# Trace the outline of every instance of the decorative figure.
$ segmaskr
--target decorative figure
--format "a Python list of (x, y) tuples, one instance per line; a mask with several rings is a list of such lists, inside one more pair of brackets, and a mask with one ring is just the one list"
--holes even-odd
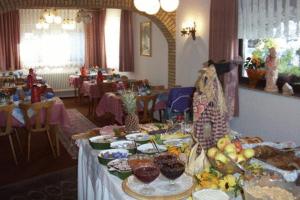
[(290, 96), (294, 95), (294, 93), (293, 89), (291, 85), (287, 83), (286, 82), (282, 88), (283, 95)]
[(276, 84), (278, 77), (278, 70), (277, 68), (278, 64), (277, 53), (275, 48), (273, 47), (269, 49), (269, 54), (266, 59), (265, 66), (266, 64), (267, 71), (265, 76), (266, 80), (266, 86), (264, 90), (268, 92), (278, 92), (278, 88)]
[(199, 143), (197, 152), (200, 153), (202, 149), (207, 149), (211, 147), (216, 145), (218, 139), (229, 133), (229, 129), (228, 120), (226, 117), (227, 109), (225, 99), (223, 93), (222, 87), (218, 78), (214, 65), (204, 66), (200, 71), (200, 75), (196, 83), (197, 90), (194, 94), (193, 100), (194, 122), (194, 139)]
[(80, 68), (81, 76), (86, 77), (88, 73), (88, 69), (84, 66), (83, 66)]
[(104, 77), (101, 70), (98, 70), (97, 77), (97, 83), (99, 84), (103, 82), (104, 78)]

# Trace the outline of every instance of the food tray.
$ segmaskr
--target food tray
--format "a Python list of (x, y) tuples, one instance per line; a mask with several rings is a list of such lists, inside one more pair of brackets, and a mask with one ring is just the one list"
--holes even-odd
[(154, 181), (150, 184), (150, 185), (156, 189), (154, 193), (151, 195), (146, 196), (140, 193), (139, 190), (142, 187), (143, 183), (136, 179), (134, 175), (129, 176), (128, 178), (123, 181), (122, 186), (123, 190), (129, 195), (139, 200), (178, 200), (183, 199), (189, 197), (192, 193), (194, 189), (195, 185), (195, 181), (193, 177), (189, 175), (185, 174), (182, 175), (182, 176), (178, 178), (175, 182), (180, 184), (180, 189), (175, 191), (168, 191), (163, 189), (165, 185), (169, 184), (169, 180), (165, 178), (165, 177), (161, 175)]

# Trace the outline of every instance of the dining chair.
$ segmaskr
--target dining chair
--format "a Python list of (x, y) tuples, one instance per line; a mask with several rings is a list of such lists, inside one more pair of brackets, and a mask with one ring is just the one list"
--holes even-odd
[(192, 114), (192, 110), (193, 94), (195, 90), (195, 87), (178, 87), (170, 89), (168, 100), (167, 113), (166, 111), (167, 117), (167, 119), (170, 119), (179, 114), (185, 114), (189, 113)]
[[(37, 133), (41, 133), (43, 132), (47, 134), (50, 146), (51, 149), (54, 157), (56, 157), (56, 155), (50, 133), (50, 126), (51, 110), (54, 104), (54, 101), (48, 101), (44, 102), (39, 102), (31, 104), (20, 103), (19, 107), (20, 107), (23, 113), (25, 120), (26, 128), (28, 132), (28, 162), (30, 159), (31, 137), (31, 135)], [(33, 115), (31, 118), (28, 114), (30, 112), (30, 108)], [(42, 118), (42, 112), (46, 112), (45, 113), (44, 121)]]
[(91, 113), (93, 119), (95, 119), (96, 115), (96, 108), (101, 99), (104, 95), (105, 93), (110, 92), (117, 92), (117, 89), (116, 82), (104, 82), (102, 83), (98, 83), (97, 86), (99, 96), (97, 98), (93, 98), (91, 103), (89, 105), (89, 113)]
[(14, 108), (14, 104), (10, 104), (5, 106), (0, 106), (0, 113), (1, 113), (5, 114), (3, 115), (6, 119), (6, 122), (4, 127), (1, 127), (0, 132), (0, 136), (8, 136), (12, 152), (14, 161), (17, 166), (18, 163), (16, 153), (13, 142), (12, 133), (14, 133), (16, 134), (17, 142), (19, 146), (21, 153), (23, 152), (22, 149), (19, 136), (16, 130), (13, 128), (12, 123), (12, 113)]
[(143, 108), (140, 110), (138, 109), (138, 112), (141, 124), (142, 123), (148, 123), (152, 122), (154, 118), (153, 115), (155, 108), (156, 101), (157, 97), (157, 95), (149, 95), (145, 96), (137, 96), (136, 98), (137, 108)]

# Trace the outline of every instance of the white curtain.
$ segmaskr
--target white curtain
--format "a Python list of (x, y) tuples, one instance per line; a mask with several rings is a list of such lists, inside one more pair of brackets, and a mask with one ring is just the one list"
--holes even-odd
[(288, 38), (293, 37), (300, 37), (300, 33), (299, 29), (300, 23), (300, 0), (239, 0), (239, 38), (252, 39), (266, 38), (273, 37), (273, 38), (284, 37)]
[(106, 54), (106, 60), (107, 66), (108, 68), (112, 68), (116, 70), (119, 70), (119, 57), (120, 37), (120, 30), (121, 10), (119, 9), (107, 9), (106, 12), (105, 33)]
[[(31, 67), (36, 69), (38, 71), (52, 73), (50, 72), (56, 73), (60, 71), (66, 72), (67, 71), (72, 71), (76, 70), (84, 64), (84, 48), (85, 39), (84, 32), (84, 27), (82, 23), (76, 23), (76, 28), (73, 30), (64, 30), (61, 25), (53, 24), (50, 25), (49, 29), (45, 30), (39, 30), (35, 27), (44, 10), (38, 9), (20, 9), (20, 25), (21, 35), (20, 52), (21, 66), (26, 69)], [(75, 18), (77, 10), (58, 10), (58, 14), (64, 19), (66, 18), (73, 19)]]

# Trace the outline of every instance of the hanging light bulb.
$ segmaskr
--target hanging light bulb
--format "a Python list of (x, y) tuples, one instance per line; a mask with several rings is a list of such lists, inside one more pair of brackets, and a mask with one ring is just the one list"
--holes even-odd
[(134, 0), (134, 5), (136, 9), (143, 12), (144, 10), (145, 12), (146, 6), (145, 8), (145, 4), (147, 0), (146, 1), (142, 0)]
[(41, 23), (37, 23), (36, 25), (36, 29), (42, 29), (42, 24)]
[(45, 12), (47, 12), (46, 16), (45, 14), (44, 17), (47, 23), (50, 24), (54, 22), (54, 17), (55, 17), (52, 11), (50, 10)]
[(145, 12), (150, 15), (154, 15), (157, 14), (160, 8), (160, 5), (159, 0), (150, 0), (152, 1), (147, 1), (147, 6)]
[(169, 12), (173, 12), (178, 8), (179, 4), (179, 0), (160, 0), (161, 7), (164, 11)]
[(54, 23), (59, 24), (63, 23), (62, 22), (62, 18), (59, 16), (55, 16), (54, 19)]

